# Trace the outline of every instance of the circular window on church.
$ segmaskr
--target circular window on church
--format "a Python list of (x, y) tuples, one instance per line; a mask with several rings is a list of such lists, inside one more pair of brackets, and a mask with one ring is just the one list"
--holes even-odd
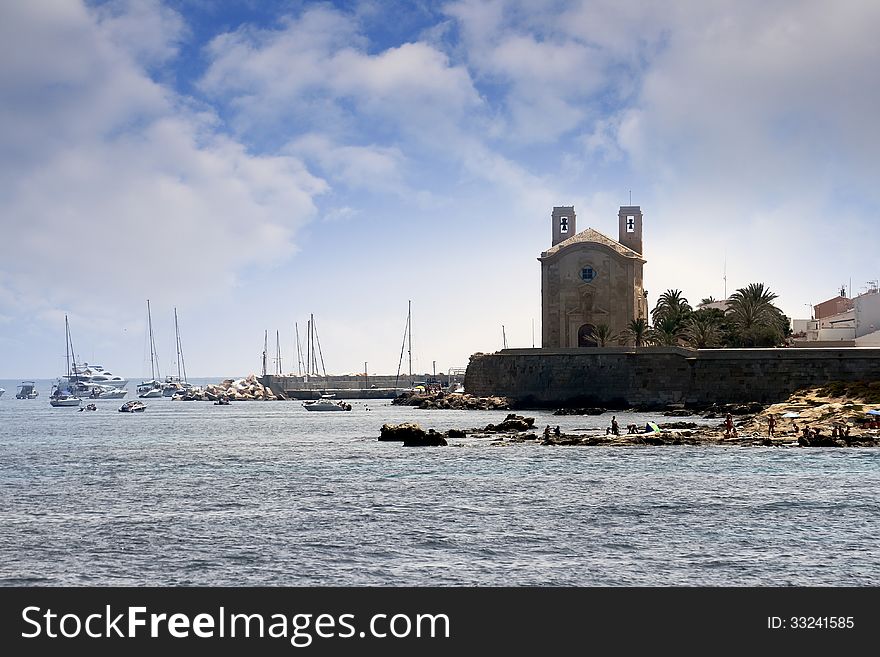
[(586, 282), (591, 282), (597, 277), (597, 272), (591, 266), (587, 266), (582, 269), (580, 275), (582, 280)]

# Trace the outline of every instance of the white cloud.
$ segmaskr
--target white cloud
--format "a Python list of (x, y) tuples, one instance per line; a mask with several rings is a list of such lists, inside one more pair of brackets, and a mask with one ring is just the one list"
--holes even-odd
[[(216, 281), (234, 281), (239, 270), (287, 258), (295, 249), (296, 230), (316, 214), (313, 198), (327, 189), (326, 183), (310, 174), (294, 156), (253, 156), (244, 145), (218, 133), (216, 118), (149, 78), (139, 63), (169, 56), (168, 44), (180, 31), (180, 17), (154, 3), (130, 2), (90, 12), (72, 3), (6, 3), (0, 11), (0, 54), (7, 63), (2, 74), (3, 102), (0, 119), (0, 194), (4, 201), (3, 238), (0, 243), (3, 295), (36, 310), (48, 306), (93, 306), (99, 316), (111, 311), (101, 308), (122, 295), (146, 298), (152, 293), (194, 298), (217, 293)], [(211, 283), (170, 290), (164, 284), (183, 277), (205, 275)], [(129, 34), (134, 24), (143, 24), (147, 31), (143, 43), (133, 41)], [(170, 25), (172, 29), (163, 43), (159, 36)]]
[(482, 103), (465, 69), (451, 65), (445, 54), (424, 43), (406, 43), (372, 55), (365, 50), (366, 39), (357, 36), (355, 18), (321, 7), (306, 10), (301, 17), (284, 19), (280, 29), (243, 28), (214, 38), (208, 49), (212, 62), (199, 84), (211, 97), (229, 102), (234, 111), (234, 123), (242, 133), (252, 134), (268, 122), (274, 131), (291, 131), (297, 134), (314, 131), (351, 138), (367, 124), (373, 130), (405, 133), (407, 137), (437, 144), (456, 131), (456, 124)]

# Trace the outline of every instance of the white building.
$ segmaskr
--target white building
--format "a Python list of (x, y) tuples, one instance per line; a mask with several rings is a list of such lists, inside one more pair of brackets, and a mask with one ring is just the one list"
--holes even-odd
[(880, 290), (873, 281), (869, 286), (868, 291), (852, 299), (852, 307), (842, 312), (825, 316), (817, 312), (816, 319), (806, 320), (794, 320), (792, 328), (795, 335), (803, 337), (796, 341), (807, 346), (811, 343), (837, 344), (845, 343), (841, 346), (880, 346)]

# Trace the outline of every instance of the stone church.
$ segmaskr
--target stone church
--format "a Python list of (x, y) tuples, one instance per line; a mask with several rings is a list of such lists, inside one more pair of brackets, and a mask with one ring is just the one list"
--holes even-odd
[(599, 325), (607, 325), (615, 335), (620, 335), (634, 318), (648, 318), (646, 293), (643, 288), (642, 223), (643, 216), (639, 206), (621, 206), (618, 214), (619, 242), (591, 228), (577, 232), (574, 206), (553, 207), (552, 216), (552, 246), (540, 255), (542, 283), (542, 344), (544, 348), (590, 347), (598, 346), (592, 331)]

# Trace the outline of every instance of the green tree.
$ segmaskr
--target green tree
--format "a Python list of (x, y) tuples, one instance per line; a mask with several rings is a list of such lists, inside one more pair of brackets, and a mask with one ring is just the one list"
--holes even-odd
[(626, 338), (630, 341), (637, 347), (644, 346), (647, 341), (650, 327), (644, 318), (638, 318), (631, 321), (624, 332)]
[(653, 322), (655, 326), (664, 318), (671, 318), (677, 321), (679, 328), (683, 324), (688, 315), (692, 312), (692, 308), (680, 290), (674, 289), (670, 289), (661, 294), (655, 307), (651, 314)]
[(717, 347), (722, 343), (723, 336), (722, 327), (724, 320), (724, 313), (717, 309), (708, 309), (704, 308), (696, 311), (690, 316), (685, 326), (683, 338), (688, 345), (697, 349), (703, 349)]
[(665, 346), (674, 346), (678, 345), (683, 337), (684, 333), (685, 324), (679, 316), (670, 315), (661, 317), (655, 323), (653, 327), (649, 332), (648, 337), (652, 343)]
[(596, 341), (600, 347), (605, 347), (609, 341), (611, 342), (617, 339), (617, 335), (613, 333), (610, 327), (605, 324), (598, 324), (590, 333), (592, 339)]
[(788, 320), (782, 311), (772, 303), (778, 296), (762, 283), (753, 283), (737, 290), (731, 295), (727, 315), (734, 332), (732, 339), (736, 346), (774, 346), (781, 344), (790, 331)]

